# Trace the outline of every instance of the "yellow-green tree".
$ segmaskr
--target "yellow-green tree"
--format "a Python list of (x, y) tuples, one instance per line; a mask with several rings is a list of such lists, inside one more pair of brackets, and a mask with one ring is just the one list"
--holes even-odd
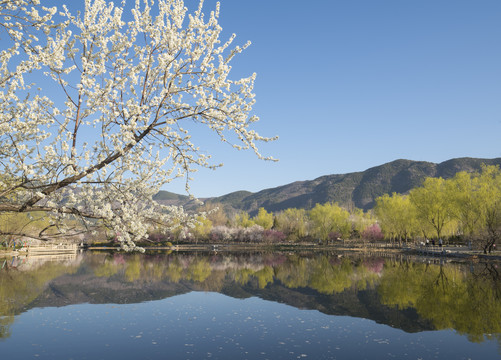
[(196, 241), (201, 240), (207, 239), (208, 236), (212, 228), (212, 222), (208, 218), (201, 216), (197, 216), (195, 226), (191, 231), (196, 240)]
[(242, 227), (247, 228), (252, 226), (255, 225), (254, 221), (251, 219), (248, 213), (244, 211), (240, 211), (239, 213), (235, 215), (234, 222), (236, 225)]
[(449, 184), (443, 178), (426, 178), (422, 186), (411, 190), (410, 195), (410, 201), (415, 206), (417, 213), (417, 218), (424, 230), (428, 225), (433, 228), (438, 239), (447, 234), (450, 235), (454, 229), (450, 195)]
[(293, 241), (299, 241), (307, 235), (307, 227), (308, 223), (306, 210), (304, 209), (289, 208), (276, 215), (276, 220), (277, 229), (281, 231), (286, 235), (288, 240)]
[(349, 236), (351, 231), (351, 224), (349, 220), (350, 215), (349, 212), (342, 208), (336, 203), (327, 203), (323, 204), (318, 204), (310, 211), (309, 216), (313, 227), (312, 231), (315, 236), (322, 240), (328, 240), (330, 234), (337, 234), (345, 238)]
[(460, 230), (463, 234), (470, 238), (482, 228), (482, 209), (484, 201), (483, 195), (488, 195), (481, 191), (481, 178), (476, 174), (464, 172), (458, 172), (453, 178), (448, 180), (450, 196), (451, 214), (457, 219)]
[(406, 240), (416, 232), (416, 209), (407, 196), (394, 193), (391, 196), (386, 194), (376, 199), (376, 205), (374, 211), (381, 229), (387, 238), (395, 238), (400, 240), (404, 239)]
[(252, 220), (255, 224), (260, 226), (264, 229), (270, 229), (273, 225), (274, 220), (273, 219), (273, 213), (270, 213), (266, 211), (267, 210), (262, 207), (258, 209), (258, 213), (254, 218), (253, 216)]
[(476, 239), (480, 239), (484, 252), (491, 251), (494, 245), (501, 236), (501, 172), (498, 166), (483, 166), (481, 173), (469, 173), (463, 172), (457, 173), (455, 177), (447, 181), (452, 214), (457, 219), (461, 233), (472, 240)]
[(491, 252), (495, 244), (501, 238), (501, 172), (498, 166), (485, 166), (478, 178), (478, 192), (481, 199), (481, 205), (482, 219), (484, 230), (486, 237), (483, 244), (484, 252)]

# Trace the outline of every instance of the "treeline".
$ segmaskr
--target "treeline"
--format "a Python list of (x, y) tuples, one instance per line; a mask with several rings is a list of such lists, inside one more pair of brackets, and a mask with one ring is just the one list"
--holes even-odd
[[(405, 195), (395, 193), (377, 198), (375, 207), (372, 211), (364, 212), (360, 209), (355, 208), (348, 210), (343, 208), (336, 203), (317, 204), (310, 210), (292, 208), (274, 214), (261, 207), (254, 217), (243, 211), (229, 217), (221, 204), (207, 204), (199, 210), (206, 216), (199, 216), (195, 225), (191, 227), (181, 227), (168, 235), (170, 241), (223, 243), (228, 242), (261, 243), (298, 242), (312, 241), (326, 244), (345, 239), (360, 239), (372, 241), (383, 240), (405, 242), (417, 240), (424, 243), (427, 239), (434, 242), (461, 241), (488, 252), (492, 251), (501, 234), (501, 170), (496, 166), (484, 166), (481, 172), (459, 172), (452, 178), (446, 180), (442, 178), (426, 178), (422, 186), (413, 189)], [(153, 234), (150, 239), (158, 239), (162, 237), (158, 234)]]
[[(191, 227), (181, 226), (167, 235), (168, 240), (172, 242), (213, 243), (227, 243), (231, 242), (246, 243), (257, 243), (270, 244), (288, 242), (318, 242), (326, 244), (344, 239), (355, 238), (360, 238), (376, 240), (384, 238), (376, 220), (370, 212), (365, 213), (360, 209), (347, 210), (334, 203), (318, 204), (310, 210), (292, 208), (276, 213), (268, 212), (264, 208), (260, 208), (255, 216), (251, 217), (247, 212), (242, 211), (228, 217), (221, 204), (207, 204), (199, 210), (205, 215), (197, 217), (197, 222)], [(157, 241), (165, 238), (160, 232), (150, 235), (150, 240)]]
[[(421, 186), (413, 189), (407, 194), (389, 194), (379, 197), (373, 210), (366, 212), (356, 208), (346, 209), (335, 203), (316, 204), (311, 210), (292, 208), (275, 213), (268, 212), (262, 207), (253, 218), (246, 212), (230, 213), (220, 204), (206, 204), (198, 210), (200, 214), (194, 222), (172, 224), (167, 232), (164, 228), (152, 227), (149, 236), (141, 246), (159, 243), (227, 243), (231, 242), (264, 244), (310, 242), (328, 244), (345, 239), (371, 241), (382, 240), (404, 242), (412, 241), (427, 242), (439, 242), (460, 241), (472, 247), (482, 249), (486, 254), (494, 249), (501, 236), (501, 172), (498, 166), (484, 166), (480, 172), (459, 172), (451, 179), (427, 178)], [(32, 237), (49, 236), (56, 227), (44, 213), (0, 213), (0, 247), (12, 247), (20, 237), (12, 234), (28, 234)], [(103, 223), (100, 231), (90, 236), (94, 239), (111, 241)], [(87, 241), (92, 241), (91, 237), (86, 236)], [(75, 220), (74, 229), (79, 226)], [(83, 237), (75, 240), (81, 241)]]
[(459, 172), (453, 178), (445, 180), (441, 178), (427, 178), (421, 187), (411, 190), (408, 195), (395, 194), (385, 195), (377, 199), (374, 213), (383, 232), (387, 238), (406, 240), (418, 238), (440, 240), (461, 239), (467, 242), (472, 246), (481, 247), (485, 253), (493, 250), (501, 234), (501, 170), (496, 166), (484, 166), (481, 172), (470, 173), (466, 172)]

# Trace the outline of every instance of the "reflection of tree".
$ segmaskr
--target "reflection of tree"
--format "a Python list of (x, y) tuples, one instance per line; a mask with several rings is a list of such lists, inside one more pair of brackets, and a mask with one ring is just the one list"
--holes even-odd
[(125, 271), (125, 276), (128, 282), (133, 282), (140, 279), (142, 274), (142, 262), (141, 255), (137, 254), (134, 255), (130, 256), (129, 256), (127, 261), (127, 265)]
[(498, 339), (501, 332), (501, 279), (497, 268), (497, 264), (478, 264), (474, 269), (472, 275), (468, 277), (467, 288), (469, 297), (468, 302), (463, 305), (469, 310), (471, 320), (457, 330), (467, 334), (472, 341), (480, 341), (484, 338), (483, 334), (494, 334)]
[(486, 282), (490, 283), (493, 289), (495, 298), (497, 301), (501, 301), (501, 275), (498, 269), (498, 264), (484, 263), (485, 264), (480, 264), (473, 269), (472, 276), (476, 279)]
[(48, 283), (53, 279), (66, 273), (72, 273), (76, 271), (76, 266), (52, 262), (47, 262), (34, 269), (23, 271), (5, 266), (0, 272), (0, 339), (10, 336), (10, 326), (14, 320), (14, 315), (20, 312), (25, 305), (33, 302), (42, 292), (46, 288)]
[(281, 281), (282, 284), (289, 288), (297, 288), (304, 287), (308, 286), (309, 276), (309, 266), (311, 259), (295, 256), (291, 256), (289, 260), (285, 263), (277, 267), (276, 272), (276, 278)]
[(379, 281), (381, 272), (384, 264), (384, 260), (380, 258), (381, 259), (366, 258), (356, 269), (356, 289), (361, 290), (371, 289), (375, 288)]
[[(428, 320), (438, 329), (455, 328), (459, 333), (467, 334), (472, 341), (482, 341), (486, 334), (492, 334), (493, 339), (501, 335), (501, 280), (499, 270), (494, 264), (474, 264), (469, 272), (467, 267), (454, 264), (437, 265), (404, 261), (385, 261), (381, 258), (354, 258), (315, 253), (299, 254), (228, 254), (207, 256), (191, 253), (179, 253), (170, 255), (116, 254), (93, 254), (85, 258), (77, 275), (109, 277), (109, 282), (99, 279), (98, 283), (107, 288), (115, 283), (127, 283), (126, 288), (154, 290), (157, 284), (165, 291), (171, 293), (181, 289), (216, 291), (226, 290), (236, 294), (241, 286), (246, 293), (263, 293), (269, 289), (283, 295), (294, 293), (300, 295), (318, 293), (326, 300), (328, 295), (337, 294), (349, 289), (351, 294), (356, 290), (377, 289), (382, 304), (400, 309), (414, 308), (422, 319)], [(62, 274), (76, 271), (78, 267), (54, 263), (47, 263), (35, 270), (23, 272), (7, 267), (0, 272), (0, 337), (9, 335), (9, 327), (13, 320), (13, 316), (33, 302), (47, 286), (48, 282)], [(283, 291), (282, 287), (298, 290), (292, 291)]]
[[(467, 297), (465, 283), (465, 274), (460, 272), (458, 267), (450, 266), (435, 265), (428, 267), (425, 276), (421, 276), (420, 291), (415, 306), (418, 312), (423, 316), (431, 320), (438, 329), (454, 328), (457, 321), (465, 318), (464, 308), (461, 306), (461, 302)], [(471, 312), (471, 308), (466, 310)]]
[(243, 285), (249, 282), (251, 277), (254, 273), (255, 271), (252, 270), (247, 268), (241, 268), (243, 269), (238, 269), (233, 272), (233, 279), (237, 284), (242, 285)]
[(416, 303), (419, 286), (419, 277), (408, 275), (416, 273), (416, 267), (420, 268), (420, 272), (425, 272), (423, 265), (410, 262), (387, 262), (383, 276), (379, 285), (378, 290), (382, 302), (386, 305), (395, 306), (400, 309), (411, 307)]
[(170, 262), (166, 270), (166, 275), (169, 280), (174, 283), (177, 283), (182, 279), (183, 275), (183, 266), (177, 258), (176, 260)]
[(272, 267), (270, 266), (266, 266), (260, 270), (254, 273), (254, 275), (257, 279), (258, 281), (258, 285), (260, 289), (264, 289), (269, 283), (273, 283), (274, 272)]
[(186, 278), (191, 281), (202, 282), (206, 280), (210, 275), (212, 271), (207, 259), (205, 258), (201, 258), (191, 262), (187, 269)]
[[(483, 341), (486, 334), (501, 334), (501, 306), (499, 288), (499, 279), (491, 276), (473, 276), (464, 271), (460, 267), (449, 264), (447, 266), (410, 263), (392, 264), (387, 266), (378, 289), (382, 303), (401, 308), (414, 307), (421, 316), (432, 321), (433, 325), (438, 329), (452, 328), (460, 333), (468, 335), (470, 340), (478, 342)], [(484, 274), (496, 274), (495, 266), (486, 265), (488, 269)], [(495, 270), (491, 273), (489, 269)]]
[(10, 325), (14, 322), (14, 318), (13, 314), (8, 316), (0, 316), (0, 340), (10, 337), (11, 333), (10, 332)]
[(140, 254), (117, 254), (113, 255), (108, 255), (99, 262), (94, 264), (93, 269), (94, 275), (98, 277), (110, 277), (115, 276), (122, 279), (127, 282), (147, 282), (162, 281), (166, 279), (174, 283), (184, 280), (188, 281), (203, 282), (211, 275), (212, 270), (207, 258), (203, 257), (183, 256), (175, 257), (166, 261), (160, 256), (147, 256)]
[(106, 259), (102, 264), (102, 265), (95, 268), (94, 271), (95, 276), (100, 277), (110, 277), (114, 275), (118, 272), (119, 268), (119, 265), (110, 260)]
[(332, 265), (326, 257), (322, 257), (316, 261), (315, 261), (312, 267), (312, 271), (309, 284), (310, 287), (324, 294), (329, 294), (338, 293), (352, 286), (353, 277), (351, 276), (354, 270), (351, 261), (345, 258), (340, 264)]

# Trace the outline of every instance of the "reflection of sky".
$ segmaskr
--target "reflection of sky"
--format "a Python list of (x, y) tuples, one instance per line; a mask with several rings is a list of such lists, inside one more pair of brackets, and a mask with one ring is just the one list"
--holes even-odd
[(475, 344), (451, 331), (440, 331), (411, 334), (364, 319), (326, 315), (317, 311), (301, 310), (286, 305), (255, 298), (241, 300), (214, 293), (193, 292), (163, 300), (129, 305), (96, 305), (86, 304), (55, 308), (38, 308), (19, 315), (11, 328), (11, 336), (0, 343), (1, 358), (16, 359), (195, 359), (294, 359), (298, 358), (325, 359), (339, 358), (343, 359), (434, 358), (472, 358), (491, 359), (499, 355), (495, 342)]

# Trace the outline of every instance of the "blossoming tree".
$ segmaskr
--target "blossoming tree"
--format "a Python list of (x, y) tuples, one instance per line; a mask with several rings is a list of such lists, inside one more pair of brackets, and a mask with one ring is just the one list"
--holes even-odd
[(146, 237), (151, 224), (187, 223), (189, 218), (181, 208), (160, 206), (151, 197), (163, 186), (177, 177), (185, 177), (188, 185), (189, 175), (199, 167), (216, 167), (189, 137), (193, 126), (207, 128), (214, 136), (238, 149), (251, 149), (261, 158), (255, 143), (274, 139), (261, 136), (252, 129), (252, 124), (259, 119), (250, 113), (254, 102), (253, 86), (255, 75), (237, 80), (230, 80), (231, 60), (249, 45), (233, 46), (234, 34), (226, 41), (220, 42), (219, 3), (207, 18), (202, 12), (203, 0), (194, 13), (189, 13), (182, 0), (137, 0), (132, 8), (100, 0), (85, 0), (85, 9), (75, 15), (64, 5), (60, 9), (43, 7), (35, 0), (0, 0), (1, 35), (0, 70), (0, 212), (42, 212), (50, 224), (33, 237), (45, 239), (56, 236), (66, 236), (104, 226), (115, 234), (125, 249), (134, 249), (136, 240)]

